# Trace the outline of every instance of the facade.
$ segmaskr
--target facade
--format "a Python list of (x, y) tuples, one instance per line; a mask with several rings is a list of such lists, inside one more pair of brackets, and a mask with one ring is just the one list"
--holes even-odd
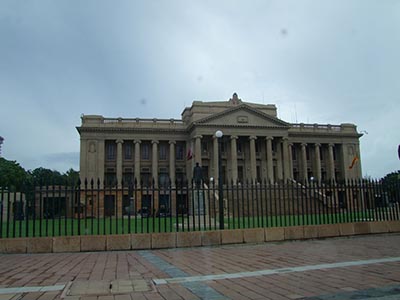
[(218, 157), (218, 138), (214, 135), (218, 129), (224, 133), (221, 139), (221, 170), (223, 182), (266, 181), (271, 183), (287, 180), (294, 180), (298, 182), (358, 179), (362, 177), (359, 142), (361, 135), (354, 124), (327, 125), (317, 124), (292, 124), (277, 118), (277, 109), (275, 105), (267, 105), (244, 102), (235, 94), (227, 101), (210, 102), (194, 101), (191, 106), (184, 109), (181, 120), (172, 119), (108, 118), (96, 115), (83, 115), (81, 126), (77, 127), (80, 137), (80, 178), (97, 181), (106, 186), (130, 182), (136, 179), (138, 184), (149, 186), (154, 178), (154, 186), (168, 182), (172, 184), (192, 179), (193, 168), (197, 161), (203, 169), (203, 176), (206, 181), (212, 178), (217, 180), (219, 172)]

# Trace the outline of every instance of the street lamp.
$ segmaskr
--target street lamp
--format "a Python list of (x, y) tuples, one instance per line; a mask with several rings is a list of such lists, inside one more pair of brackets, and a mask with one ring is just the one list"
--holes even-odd
[(223, 196), (222, 175), (222, 164), (221, 145), (221, 141), (223, 136), (223, 132), (220, 130), (215, 131), (215, 135), (218, 140), (218, 186), (219, 206), (219, 227), (220, 229), (224, 229), (224, 215), (223, 208), (224, 210), (223, 203)]

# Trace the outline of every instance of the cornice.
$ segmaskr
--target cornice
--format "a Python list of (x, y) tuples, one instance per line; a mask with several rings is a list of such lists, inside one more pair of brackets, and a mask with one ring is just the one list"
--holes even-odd
[(154, 132), (173, 132), (186, 133), (189, 132), (185, 129), (177, 129), (157, 128), (120, 128), (116, 127), (112, 128), (98, 127), (77, 127), (77, 129), (79, 133), (84, 132)]
[(325, 132), (327, 133), (321, 132), (289, 132), (289, 138), (292, 137), (340, 137), (338, 138), (343, 137), (359, 138), (363, 135), (351, 133), (335, 132)]

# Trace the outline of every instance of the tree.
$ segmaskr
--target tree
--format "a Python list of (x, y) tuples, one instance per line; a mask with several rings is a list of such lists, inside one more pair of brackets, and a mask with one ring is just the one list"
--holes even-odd
[(47, 185), (60, 185), (65, 184), (65, 179), (61, 173), (57, 171), (48, 169), (41, 167), (39, 167), (30, 172), (30, 176), (31, 175), (33, 180), (33, 184), (36, 186)]
[(15, 161), (9, 161), (4, 158), (0, 158), (0, 187), (7, 188), (11, 190), (17, 190), (15, 191), (21, 190), (22, 186), (27, 182), (28, 177), (28, 173)]
[(71, 167), (64, 175), (65, 179), (66, 177), (67, 184), (71, 186), (76, 185), (79, 179), (79, 172), (74, 170)]
[(382, 180), (382, 184), (385, 190), (387, 190), (389, 194), (389, 200), (392, 202), (398, 201), (398, 199), (400, 191), (400, 170), (393, 172), (386, 175)]

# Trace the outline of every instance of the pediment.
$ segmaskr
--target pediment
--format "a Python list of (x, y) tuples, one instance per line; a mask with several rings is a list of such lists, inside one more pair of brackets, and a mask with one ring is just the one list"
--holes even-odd
[(280, 128), (285, 127), (290, 127), (289, 124), (279, 119), (264, 113), (245, 104), (240, 105), (240, 106), (220, 112), (199, 120), (195, 122), (195, 124), (208, 125), (221, 125), (225, 126), (227, 125), (247, 127), (278, 127)]

